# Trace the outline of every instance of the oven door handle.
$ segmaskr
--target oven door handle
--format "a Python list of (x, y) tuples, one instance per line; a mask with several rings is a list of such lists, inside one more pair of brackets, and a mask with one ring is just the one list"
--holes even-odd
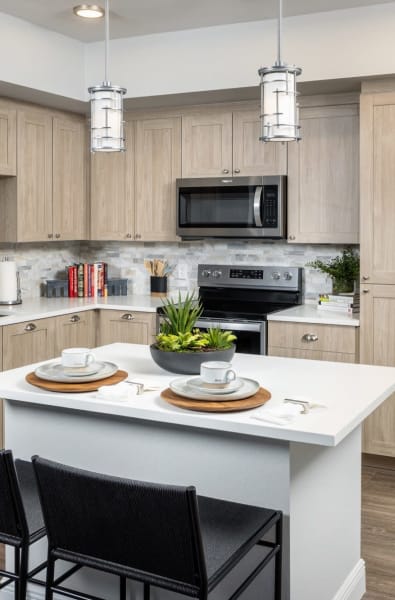
[(261, 217), (261, 197), (262, 199), (263, 186), (257, 186), (255, 190), (253, 207), (254, 209), (254, 216), (255, 226), (258, 227), (262, 227), (263, 225)]
[(207, 328), (214, 328), (218, 327), (224, 330), (241, 331), (260, 332), (262, 328), (263, 322), (249, 323), (226, 322), (211, 320), (209, 321), (199, 320), (195, 323), (195, 327)]

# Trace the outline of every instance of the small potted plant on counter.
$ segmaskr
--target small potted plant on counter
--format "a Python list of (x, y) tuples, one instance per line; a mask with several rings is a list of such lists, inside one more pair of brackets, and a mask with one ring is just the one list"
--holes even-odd
[(177, 301), (166, 299), (163, 304), (163, 314), (161, 318), (160, 332), (156, 337), (156, 343), (150, 346), (151, 355), (153, 359), (159, 366), (168, 371), (183, 374), (199, 374), (201, 363), (210, 360), (216, 360), (229, 362), (232, 358), (235, 351), (235, 344), (236, 336), (230, 331), (226, 331), (219, 328), (211, 328), (204, 332), (194, 326), (202, 312), (202, 306), (192, 293), (181, 299), (180, 293)]
[(323, 261), (318, 259), (309, 263), (306, 265), (325, 273), (331, 277), (333, 284), (333, 293), (337, 294), (352, 293), (358, 285), (359, 277), (359, 254), (351, 248), (345, 248), (340, 255), (326, 261)]

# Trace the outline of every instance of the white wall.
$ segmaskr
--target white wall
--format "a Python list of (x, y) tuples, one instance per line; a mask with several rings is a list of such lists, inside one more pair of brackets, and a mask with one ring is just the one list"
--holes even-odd
[(85, 92), (84, 69), (84, 44), (78, 41), (21, 20), (0, 12), (0, 81), (27, 87), (80, 100), (84, 98)]

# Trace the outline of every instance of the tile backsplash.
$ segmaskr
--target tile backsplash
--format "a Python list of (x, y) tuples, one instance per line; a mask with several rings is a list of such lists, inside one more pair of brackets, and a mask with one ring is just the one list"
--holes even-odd
[(62, 242), (22, 244), (0, 244), (0, 256), (7, 255), (15, 258), (21, 277), (22, 298), (33, 298), (39, 296), (41, 287), (46, 279), (64, 278), (66, 266), (75, 262), (93, 262), (100, 259), (109, 263), (109, 277), (123, 277), (129, 280), (128, 289), (130, 293), (142, 294), (149, 293), (149, 277), (143, 265), (144, 258), (163, 258), (176, 267), (169, 279), (169, 289), (190, 289), (196, 286), (198, 263), (295, 266), (305, 267), (305, 299), (314, 299), (319, 292), (331, 291), (331, 280), (324, 275), (306, 266), (308, 262), (316, 258), (330, 258), (339, 254), (344, 246), (326, 245), (290, 245), (285, 242), (225, 241), (208, 240), (178, 243), (130, 243), (108, 242)]

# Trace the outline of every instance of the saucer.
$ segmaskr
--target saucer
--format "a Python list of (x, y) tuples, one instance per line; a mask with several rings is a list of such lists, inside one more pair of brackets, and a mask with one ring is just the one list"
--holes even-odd
[(206, 382), (200, 377), (194, 377), (186, 381), (186, 385), (200, 392), (210, 394), (219, 394), (219, 395), (232, 393), (238, 390), (242, 387), (243, 383), (241, 379), (237, 378), (227, 383), (210, 383)]
[(83, 367), (69, 367), (63, 366), (60, 362), (60, 368), (65, 375), (74, 377), (87, 376), (92, 375), (96, 373), (101, 369), (102, 365), (96, 362), (93, 362), (88, 365)]
[(233, 400), (240, 400), (254, 395), (259, 389), (260, 385), (258, 381), (246, 378), (239, 378), (242, 384), (240, 388), (224, 394), (213, 393), (196, 389), (190, 386), (188, 382), (191, 379), (188, 377), (182, 377), (174, 380), (169, 383), (169, 386), (172, 392), (182, 397), (195, 400), (211, 401), (218, 402), (227, 402)]
[(41, 379), (54, 382), (65, 383), (82, 383), (99, 380), (113, 375), (118, 370), (118, 366), (114, 363), (104, 361), (102, 362), (99, 361), (90, 365), (91, 369), (95, 365), (94, 371), (89, 373), (86, 372), (72, 373), (67, 372), (60, 362), (52, 362), (41, 365), (35, 370), (34, 374)]

